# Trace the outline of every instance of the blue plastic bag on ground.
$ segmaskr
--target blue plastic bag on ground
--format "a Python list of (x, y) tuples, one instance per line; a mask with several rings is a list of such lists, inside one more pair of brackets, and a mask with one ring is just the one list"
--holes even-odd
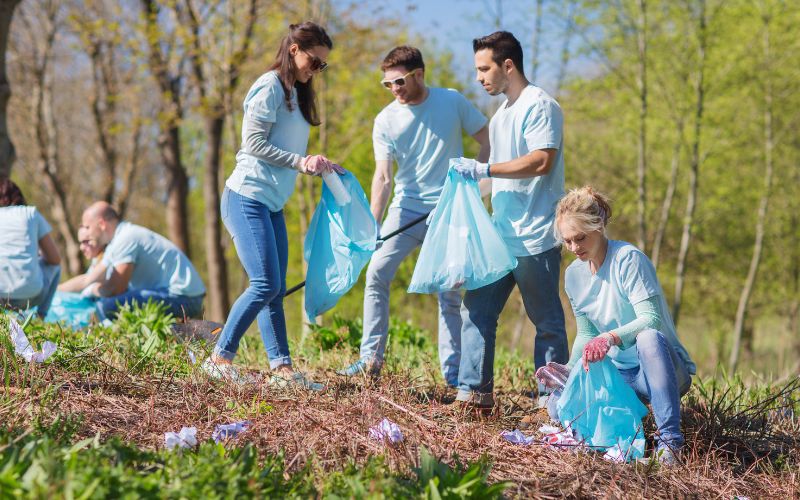
[(58, 290), (55, 294), (48, 313), (45, 318), (45, 322), (55, 323), (59, 322), (64, 323), (74, 329), (78, 329), (86, 327), (89, 325), (93, 317), (97, 317), (97, 310), (95, 301), (88, 298), (82, 297), (80, 293), (62, 292)]
[(517, 260), (511, 254), (494, 225), (481, 199), (477, 182), (463, 177), (451, 167), (438, 202), (430, 220), (429, 228), (421, 249), (408, 291), (418, 293), (436, 293), (463, 288), (469, 290), (476, 289), (494, 282), (507, 274), (517, 266)]
[(357, 179), (348, 171), (339, 177), (350, 197), (349, 203), (339, 206), (328, 186), (323, 183), (322, 196), (311, 221), (304, 243), (304, 257), (308, 265), (305, 288), (305, 310), (308, 318), (313, 324), (316, 317), (334, 307), (340, 297), (346, 293), (356, 282), (363, 267), (367, 264), (376, 248), (377, 236), (377, 224), (371, 212), (368, 201)]
[(588, 373), (583, 368), (582, 363), (576, 363), (572, 370), (557, 404), (559, 421), (566, 427), (571, 427), (589, 446), (605, 450), (617, 446), (621, 449), (628, 460), (642, 457), (644, 453), (644, 434), (642, 428), (642, 419), (648, 412), (647, 408), (639, 399), (634, 391), (624, 380), (610, 359), (606, 357), (603, 361), (590, 363)]

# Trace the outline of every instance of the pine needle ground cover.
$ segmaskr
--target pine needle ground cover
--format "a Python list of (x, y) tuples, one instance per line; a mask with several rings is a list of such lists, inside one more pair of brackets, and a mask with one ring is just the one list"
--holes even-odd
[[(169, 328), (173, 320), (152, 304), (124, 311), (113, 325), (80, 331), (31, 321), (24, 328), (34, 347), (47, 340), (58, 343), (57, 353), (43, 364), (29, 364), (16, 354), (9, 338), (8, 316), (0, 316), (0, 361), (3, 367), (0, 407), (0, 498), (229, 498), (233, 497), (364, 498), (482, 498), (513, 497), (730, 498), (797, 498), (800, 494), (800, 383), (797, 378), (750, 388), (737, 379), (698, 380), (683, 401), (683, 421), (687, 444), (681, 465), (667, 468), (651, 463), (624, 465), (605, 461), (600, 454), (557, 451), (541, 445), (521, 446), (506, 442), (499, 433), (526, 426), (531, 434), (547, 419), (530, 398), (532, 367), (528, 359), (500, 352), (496, 366), (498, 403), (492, 415), (480, 418), (458, 409), (438, 373), (434, 338), (408, 323), (392, 321), (386, 367), (381, 379), (344, 380), (333, 371), (356, 358), (361, 323), (337, 317), (292, 347), (297, 367), (328, 386), (322, 394), (275, 389), (263, 383), (240, 386), (210, 380), (193, 360), (201, 362), (212, 347), (201, 340), (178, 340)], [(266, 360), (256, 335), (250, 335), (237, 361), (266, 376)], [(163, 433), (196, 426), (198, 445), (183, 449), (166, 450)], [(374, 439), (368, 430), (386, 418), (398, 424), (405, 438), (396, 444)], [(211, 438), (216, 425), (248, 420), (252, 425), (237, 437), (217, 444)], [(646, 420), (647, 434), (652, 439), (654, 423)]]

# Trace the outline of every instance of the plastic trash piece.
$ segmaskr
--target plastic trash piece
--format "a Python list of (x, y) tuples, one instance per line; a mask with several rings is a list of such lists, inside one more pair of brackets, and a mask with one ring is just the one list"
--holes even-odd
[(404, 437), (400, 427), (395, 423), (386, 418), (384, 418), (378, 425), (374, 426), (369, 429), (369, 436), (373, 439), (383, 441), (388, 441), (391, 443), (395, 444), (403, 441)]
[(15, 353), (21, 356), (28, 362), (42, 363), (55, 353), (58, 345), (50, 341), (45, 341), (42, 345), (42, 350), (39, 352), (35, 351), (24, 332), (23, 329), (15, 319), (9, 317), (10, 336), (15, 349)]
[(642, 427), (642, 419), (648, 411), (607, 356), (602, 361), (589, 364), (589, 372), (584, 371), (583, 367), (579, 362), (574, 366), (557, 405), (559, 420), (565, 427), (569, 427), (576, 432), (577, 436), (593, 448), (605, 450), (621, 443), (630, 443), (622, 449), (632, 448), (627, 454), (628, 459), (637, 458), (634, 445), (638, 439), (645, 439)]
[(482, 202), (477, 181), (465, 179), (451, 167), (456, 159), (451, 159), (451, 166), (437, 205), (429, 218), (430, 224), (417, 261), (408, 291), (415, 293), (435, 293), (460, 289), (472, 290), (495, 282), (516, 267), (517, 260), (509, 251)]
[(166, 432), (164, 436), (165, 440), (165, 447), (170, 450), (171, 450), (177, 447), (184, 448), (189, 448), (197, 445), (197, 437), (196, 439), (197, 429), (194, 427), (182, 427), (178, 433), (172, 432)]
[(513, 431), (502, 431), (500, 435), (507, 441), (514, 444), (518, 444), (528, 446), (534, 443), (536, 439), (534, 436), (527, 436), (522, 433), (518, 428)]
[(351, 198), (351, 202), (344, 205), (337, 204), (331, 191), (326, 184), (323, 186), (321, 198), (311, 221), (304, 243), (304, 257), (308, 265), (305, 289), (305, 310), (309, 321), (314, 323), (317, 316), (333, 308), (341, 297), (356, 283), (363, 267), (367, 264), (376, 248), (377, 235), (377, 224), (370, 209), (369, 203), (360, 185), (351, 172), (338, 176)]
[(45, 322), (54, 323), (64, 323), (74, 329), (86, 328), (97, 314), (96, 302), (89, 298), (83, 297), (81, 293), (63, 292), (57, 291), (54, 296), (51, 306), (45, 318)]
[(190, 349), (187, 350), (187, 355), (192, 365), (196, 365), (197, 363), (196, 354), (195, 356), (194, 352)]
[(549, 361), (546, 366), (540, 367), (536, 372), (536, 377), (538, 381), (547, 387), (554, 390), (562, 390), (569, 375), (569, 370), (563, 365)]
[(228, 424), (218, 424), (212, 434), (212, 439), (217, 443), (222, 441), (236, 438), (241, 433), (248, 429), (252, 422), (246, 420)]
[(348, 204), (352, 201), (351, 197), (344, 185), (340, 179), (339, 174), (329, 171), (322, 174), (322, 179), (333, 195), (337, 204), (341, 206)]

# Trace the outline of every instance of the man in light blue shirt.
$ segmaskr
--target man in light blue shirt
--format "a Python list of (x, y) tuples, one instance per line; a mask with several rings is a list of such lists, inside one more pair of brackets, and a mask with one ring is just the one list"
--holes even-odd
[[(463, 158), (456, 168), (464, 176), (478, 180), (491, 178), (493, 217), (495, 224), (518, 263), (517, 268), (493, 284), (466, 292), (461, 312), (463, 323), (462, 335), (463, 351), (460, 368), (458, 400), (485, 409), (493, 407), (493, 374), (497, 324), (501, 312), (515, 285), (519, 286), (526, 312), (536, 327), (534, 361), (537, 369), (550, 361), (564, 364), (567, 360), (568, 350), (563, 311), (559, 296), (560, 250), (553, 231), (556, 204), (564, 193), (563, 118), (559, 104), (540, 88), (530, 84), (524, 75), (522, 50), (518, 41), (511, 33), (500, 31), (473, 41), (477, 78), (490, 95), (506, 94), (507, 99), (492, 118), (490, 126), (491, 157), (488, 163)], [(540, 397), (546, 389), (539, 385)]]
[[(479, 159), (488, 160), (489, 144), (486, 118), (457, 90), (427, 87), (424, 80), (425, 67), (420, 50), (407, 46), (400, 46), (391, 50), (382, 63), (384, 78), (381, 82), (396, 98), (379, 113), (374, 122), (373, 139), (376, 168), (371, 191), (371, 209), (376, 220), (381, 221), (391, 194), (391, 185), (394, 178), (394, 196), (380, 234), (386, 235), (426, 215), (435, 207), (444, 184), (450, 159), (463, 156), (462, 131), (472, 136), (480, 145)], [(381, 369), (388, 333), (390, 284), (402, 260), (423, 241), (428, 227), (420, 222), (388, 240), (374, 254), (367, 270), (364, 304), (364, 327), (359, 361), (338, 373), (349, 376), (365, 372), (377, 375)], [(439, 355), (442, 372), (446, 382), (453, 387), (457, 384), (461, 345), (460, 293), (456, 291), (439, 294)], [(397, 172), (393, 177), (393, 162), (397, 162)]]
[(97, 306), (101, 316), (108, 317), (115, 314), (119, 305), (134, 302), (145, 303), (151, 299), (167, 306), (169, 311), (178, 318), (199, 317), (202, 313), (202, 303), (206, 290), (201, 278), (185, 254), (166, 238), (146, 228), (127, 222), (121, 221), (116, 211), (107, 202), (96, 202), (83, 213), (81, 226), (89, 238), (106, 247), (102, 260), (82, 277), (88, 287), (85, 293), (99, 298)]

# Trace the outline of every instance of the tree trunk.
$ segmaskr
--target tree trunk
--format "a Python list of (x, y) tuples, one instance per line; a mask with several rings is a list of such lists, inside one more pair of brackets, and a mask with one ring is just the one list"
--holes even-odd
[[(765, 101), (764, 122), (764, 162), (765, 170), (764, 191), (761, 198), (757, 214), (754, 247), (749, 267), (737, 308), (733, 333), (733, 341), (729, 361), (729, 370), (732, 374), (737, 368), (744, 329), (746, 321), (748, 305), (756, 279), (761, 260), (766, 222), (767, 218), (771, 193), (774, 166), (773, 157), (774, 144), (773, 131), (773, 111), (772, 107), (773, 91), (769, 78), (769, 71), (765, 71), (766, 82), (764, 96)], [(765, 17), (764, 36), (764, 52), (766, 67), (770, 68), (771, 50), (769, 32), (769, 19)]]
[(162, 35), (159, 25), (160, 6), (154, 0), (140, 0), (145, 24), (145, 36), (149, 51), (148, 58), (150, 69), (160, 90), (160, 135), (158, 141), (162, 159), (167, 173), (167, 196), (166, 217), (168, 238), (190, 258), (189, 217), (187, 199), (189, 191), (187, 173), (182, 163), (179, 128), (183, 115), (183, 109), (181, 103), (182, 75), (171, 74), (168, 64), (168, 57), (162, 51)]
[(206, 129), (208, 147), (204, 180), (205, 220), (206, 255), (209, 285), (209, 316), (212, 321), (223, 321), (227, 315), (229, 308), (227, 268), (223, 248), (221, 243), (220, 194), (220, 165), (222, 138), (225, 118), (224, 111), (221, 107), (217, 116), (207, 118)]
[(536, 17), (534, 23), (532, 46), (532, 53), (531, 57), (532, 63), (530, 81), (535, 83), (537, 79), (540, 62), (540, 47), (542, 28), (542, 22), (543, 6), (544, 0), (536, 0)]
[(692, 236), (692, 229), (697, 199), (698, 184), (700, 161), (700, 138), (702, 127), (702, 121), (704, 109), (704, 84), (707, 34), (706, 29), (706, 17), (705, 0), (701, 0), (700, 5), (698, 41), (698, 73), (695, 88), (696, 93), (695, 114), (695, 127), (690, 166), (689, 188), (677, 265), (673, 309), (673, 321), (676, 327), (679, 323), (686, 269), (686, 264)]
[(20, 0), (3, 0), (0, 4), (0, 178), (9, 177), (13, 163), (16, 157), (14, 147), (9, 134), (6, 117), (7, 108), (8, 102), (11, 96), (11, 90), (6, 73), (6, 51), (10, 27), (14, 11)]
[(640, 105), (639, 114), (639, 127), (637, 173), (637, 217), (638, 221), (637, 228), (637, 245), (641, 251), (645, 252), (647, 233), (646, 224), (646, 123), (648, 110), (647, 94), (648, 90), (647, 85), (647, 13), (646, 0), (639, 0), (639, 26), (637, 30), (637, 38), (639, 65), (639, 80), (638, 84)]
[(680, 156), (683, 144), (683, 132), (684, 122), (682, 116), (676, 124), (678, 136), (674, 145), (671, 164), (669, 181), (667, 185), (661, 207), (660, 216), (654, 237), (651, 255), (654, 267), (658, 269), (661, 257), (661, 250), (665, 233), (669, 219), (677, 185), (680, 160)]
[[(82, 272), (81, 254), (77, 240), (75, 227), (71, 222), (69, 218), (70, 211), (68, 206), (66, 191), (59, 174), (59, 164), (58, 139), (52, 107), (52, 90), (46, 78), (49, 57), (49, 53), (44, 56), (43, 64), (37, 72), (37, 85), (34, 91), (34, 106), (35, 114), (33, 123), (39, 151), (39, 169), (42, 174), (44, 181), (53, 198), (49, 207), (51, 216), (65, 247), (65, 257), (69, 273), (74, 276)], [(47, 52), (51, 50), (54, 37), (54, 32), (53, 37), (48, 39)]]
[(520, 294), (519, 300), (517, 316), (516, 320), (510, 348), (513, 350), (518, 348), (525, 330), (525, 326), (528, 320), (527, 312)]
[(555, 95), (559, 96), (566, 78), (567, 68), (570, 58), (570, 44), (574, 31), (575, 23), (574, 19), (575, 1), (570, 1), (567, 7), (567, 11), (562, 41), (561, 57), (556, 80)]
[(167, 194), (166, 217), (168, 238), (190, 258), (190, 250), (188, 226), (188, 177), (184, 167), (181, 162), (181, 151), (179, 133), (179, 127), (175, 125), (170, 125), (163, 130), (159, 138), (159, 144), (162, 160), (167, 171)]

